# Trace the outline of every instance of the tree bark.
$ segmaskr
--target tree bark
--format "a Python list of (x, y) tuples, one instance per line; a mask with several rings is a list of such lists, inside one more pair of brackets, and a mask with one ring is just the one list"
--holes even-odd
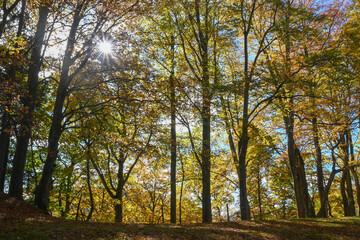
[[(350, 168), (351, 173), (353, 176), (355, 183), (356, 192), (356, 196), (358, 208), (358, 214), (356, 215), (360, 216), (360, 184), (356, 168), (358, 168), (354, 166)], [(353, 143), (351, 133), (349, 130), (348, 139), (349, 139), (350, 153), (351, 162), (355, 162), (354, 146)]]
[(179, 222), (181, 225), (182, 221), (182, 203), (183, 189), (185, 178), (185, 171), (181, 155), (180, 154), (181, 167), (182, 173), (182, 177), (180, 189), (179, 204)]
[(174, 59), (175, 55), (175, 40), (174, 36), (171, 36), (171, 55), (172, 53), (171, 62), (170, 85), (170, 95), (171, 109), (170, 107), (171, 113), (171, 204), (170, 208), (171, 222), (172, 223), (176, 224), (176, 160), (177, 156), (176, 147), (177, 142), (176, 135), (176, 111), (175, 100), (176, 102), (175, 95), (175, 78), (174, 74), (175, 70), (175, 63)]
[(294, 187), (297, 206), (298, 212), (298, 217), (300, 218), (315, 217), (315, 212), (309, 196), (308, 189), (305, 172), (304, 162), (301, 156), (299, 149), (296, 147), (294, 137), (294, 114), (291, 110), (288, 114), (285, 114), (284, 119), (287, 137), (288, 153), (289, 162), (290, 168), (292, 175)]
[[(312, 120), (313, 134), (313, 139), (315, 150), (316, 165), (317, 173), (317, 183), (319, 194), (320, 200), (324, 199), (325, 196), (324, 183), (323, 169), (322, 162), (322, 156), (321, 149), (319, 141), (319, 133), (317, 123), (317, 118), (313, 116)], [(317, 215), (319, 217), (328, 217), (327, 212), (328, 212), (326, 207), (328, 203), (324, 203), (324, 208), (320, 208), (321, 212), (320, 210)]]
[[(95, 208), (93, 195), (91, 186), (90, 173), (90, 161), (88, 158), (87, 162), (87, 183), (89, 192), (90, 202), (90, 210), (87, 216), (86, 221), (89, 221), (91, 219), (93, 212)], [(88, 151), (91, 151), (90, 150), (90, 146), (88, 146)], [(90, 153), (88, 152), (88, 157)]]
[(123, 156), (118, 163), (118, 183), (116, 191), (115, 198), (119, 202), (115, 203), (115, 222), (119, 222), (122, 223), (123, 221), (123, 189), (125, 184), (124, 173), (124, 161)]
[(262, 213), (262, 206), (261, 189), (261, 180), (260, 171), (260, 167), (258, 164), (257, 175), (257, 188), (258, 196), (259, 212), (261, 222), (263, 220)]
[(332, 148), (331, 152), (332, 160), (333, 164), (331, 173), (327, 183), (324, 189), (324, 192), (322, 198), (319, 200), (321, 200), (321, 204), (319, 212), (317, 213), (317, 217), (323, 217), (324, 211), (327, 218), (328, 215), (328, 211), (331, 216), (330, 211), (331, 211), (330, 208), (328, 210), (329, 203), (328, 199), (328, 195), (330, 190), (330, 188), (335, 177), (336, 172), (337, 173), (335, 169), (336, 160), (335, 156), (334, 151), (335, 148)]
[(10, 144), (10, 125), (8, 117), (8, 113), (6, 111), (3, 113), (2, 120), (2, 124), (0, 138), (0, 192), (4, 192), (6, 173), (8, 161), (9, 148)]
[[(199, 0), (195, 0), (196, 22), (197, 26), (198, 24), (199, 38), (199, 47), (201, 58), (202, 80), (202, 109), (201, 113), (202, 117), (202, 146), (201, 157), (202, 161), (201, 165), (202, 173), (202, 217), (203, 223), (208, 223), (212, 222), (211, 199), (211, 186), (210, 173), (211, 165), (210, 158), (211, 150), (210, 146), (211, 120), (211, 114), (210, 110), (211, 106), (211, 91), (209, 73), (209, 60), (208, 51), (209, 33), (207, 27), (209, 19), (208, 18), (208, 7), (206, 2), (205, 10), (205, 14), (201, 17), (200, 12)], [(205, 26), (204, 31), (201, 27), (201, 19), (203, 19)]]
[(343, 154), (344, 169), (343, 172), (341, 180), (341, 185), (340, 183), (342, 198), (343, 198), (344, 214), (346, 216), (355, 216), (355, 203), (354, 199), (353, 192), (351, 177), (349, 167), (348, 169), (349, 163), (349, 134), (350, 134), (349, 130), (345, 130), (343, 134), (340, 137), (341, 146)]
[(10, 195), (19, 199), (23, 199), (23, 186), (24, 170), (26, 162), (26, 157), (28, 148), (29, 140), (31, 136), (31, 133), (33, 117), (37, 100), (37, 95), (39, 80), (39, 75), (41, 64), (41, 50), (43, 45), (46, 28), (47, 19), (49, 11), (46, 6), (39, 6), (39, 17), (36, 29), (34, 46), (33, 47), (28, 73), (27, 91), (28, 91), (27, 95), (23, 98), (24, 109), (28, 109), (23, 114), (19, 129), (19, 133), (17, 137), (17, 143), (15, 151), (15, 155), (13, 161), (13, 167), (11, 177), (9, 192)]
[(242, 130), (240, 140), (238, 144), (238, 148), (239, 154), (238, 152), (239, 162), (239, 174), (240, 200), (241, 220), (250, 220), (250, 210), (247, 195), (246, 157), (249, 139), (248, 135), (249, 115), (248, 116), (249, 100), (250, 81), (249, 76), (249, 69), (248, 42), (248, 32), (246, 29), (244, 32), (244, 62), (245, 60), (244, 67), (244, 72), (245, 76), (244, 83), (244, 93), (242, 121)]

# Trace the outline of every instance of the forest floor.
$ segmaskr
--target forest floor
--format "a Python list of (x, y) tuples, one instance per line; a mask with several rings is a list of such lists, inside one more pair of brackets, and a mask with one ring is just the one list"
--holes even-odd
[(15, 199), (0, 193), (0, 239), (74, 239), (78, 240), (83, 239), (194, 239), (285, 239), (354, 239), (360, 239), (360, 218), (345, 218), (311, 219), (275, 220), (267, 221), (249, 221), (227, 222), (204, 224), (180, 224), (176, 225), (166, 224), (161, 225), (139, 224), (94, 223), (61, 219), (45, 215), (38, 209), (27, 203)]

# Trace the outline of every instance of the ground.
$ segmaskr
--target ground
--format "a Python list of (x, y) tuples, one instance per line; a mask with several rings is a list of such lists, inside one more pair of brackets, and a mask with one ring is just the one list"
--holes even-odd
[(0, 239), (74, 239), (78, 240), (83, 239), (195, 239), (295, 239), (360, 239), (360, 218), (299, 219), (285, 220), (259, 221), (242, 221), (225, 223), (166, 225), (134, 224), (94, 223), (66, 220), (49, 216), (44, 214), (38, 209), (28, 203), (23, 202), (4, 194), (0, 194)]

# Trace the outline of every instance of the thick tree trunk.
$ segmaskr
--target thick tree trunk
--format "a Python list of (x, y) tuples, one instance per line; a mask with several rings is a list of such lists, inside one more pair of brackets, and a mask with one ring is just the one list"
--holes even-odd
[(357, 215), (360, 216), (360, 184), (356, 169), (357, 168), (353, 167), (351, 168), (351, 172), (355, 181), (356, 192), (356, 196), (358, 208), (358, 212)]
[(288, 155), (290, 168), (292, 175), (293, 181), (298, 212), (298, 217), (301, 218), (311, 217), (315, 217), (315, 212), (311, 202), (310, 197), (308, 192), (308, 188), (306, 179), (304, 163), (299, 150), (295, 144), (294, 135), (294, 117), (293, 112), (290, 111), (289, 114), (285, 115), (284, 118), (285, 125), (287, 137), (288, 147)]
[[(353, 176), (355, 183), (356, 192), (356, 196), (358, 208), (358, 214), (356, 215), (360, 216), (360, 184), (356, 168), (355, 166), (354, 166), (350, 168), (351, 173)], [(348, 136), (349, 142), (348, 140), (350, 147), (350, 152), (351, 162), (355, 162), (355, 158), (354, 147), (351, 134), (350, 130)]]
[(120, 199), (115, 199), (120, 202), (119, 203), (115, 203), (114, 207), (115, 213), (115, 222), (120, 223), (124, 222), (123, 221), (123, 198), (122, 193), (119, 198)]
[(8, 120), (8, 113), (4, 111), (2, 118), (2, 124), (0, 138), (0, 192), (4, 192), (5, 181), (6, 175), (6, 171), (8, 162), (8, 158), (10, 142), (10, 124)]
[(172, 57), (171, 62), (170, 85), (171, 117), (171, 203), (170, 210), (171, 220), (170, 218), (171, 223), (176, 223), (176, 157), (177, 159), (176, 150), (176, 111), (175, 100), (176, 102), (175, 95), (175, 75), (174, 77), (175, 65), (174, 57), (175, 51), (175, 42), (174, 36), (172, 36), (171, 49)]
[(344, 168), (341, 180), (341, 185), (340, 183), (342, 197), (343, 199), (344, 212), (345, 216), (355, 216), (355, 203), (354, 199), (353, 192), (351, 177), (349, 167), (349, 140), (350, 142), (349, 136), (350, 132), (346, 129), (344, 133), (340, 137), (341, 147), (343, 152), (343, 156)]
[(34, 46), (33, 47), (32, 54), (29, 66), (27, 88), (28, 94), (24, 98), (23, 102), (25, 111), (23, 115), (19, 129), (19, 133), (17, 137), (17, 143), (15, 151), (15, 155), (13, 161), (13, 167), (11, 177), (9, 192), (10, 195), (17, 198), (22, 199), (24, 170), (26, 162), (26, 158), (31, 131), (34, 112), (37, 101), (37, 93), (39, 81), (38, 75), (41, 67), (41, 51), (43, 44), (46, 28), (47, 19), (49, 11), (47, 7), (43, 6), (39, 6), (39, 17), (36, 29)]

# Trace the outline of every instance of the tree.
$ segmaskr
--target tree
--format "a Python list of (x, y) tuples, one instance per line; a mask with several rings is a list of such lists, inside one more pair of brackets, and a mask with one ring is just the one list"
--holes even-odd
[(23, 97), (22, 101), (25, 111), (22, 115), (22, 117), (17, 138), (17, 142), (14, 159), (9, 190), (9, 194), (22, 200), (24, 168), (26, 163), (26, 155), (27, 153), (29, 140), (31, 136), (31, 131), (34, 111), (37, 103), (38, 96), (37, 94), (39, 82), (39, 74), (42, 61), (42, 48), (43, 46), (49, 9), (46, 3), (41, 3), (39, 7), (39, 16), (35, 34), (34, 41), (28, 74), (27, 87), (27, 94)]
[[(183, 14), (187, 17), (184, 19), (179, 19), (180, 15), (175, 16), (176, 26), (179, 33), (183, 55), (194, 78), (198, 83), (200, 87), (202, 101), (201, 106), (195, 106), (201, 114), (202, 134), (202, 145), (200, 155), (196, 153), (197, 159), (201, 167), (202, 177), (202, 193), (203, 223), (212, 222), (211, 201), (211, 188), (210, 175), (211, 163), (210, 159), (211, 153), (210, 143), (211, 123), (211, 100), (213, 94), (211, 90), (210, 77), (210, 62), (209, 51), (212, 27), (212, 18), (213, 8), (217, 5), (209, 1), (196, 0), (189, 2), (182, 2)], [(183, 31), (186, 29), (190, 29), (192, 33)]]
[[(63, 111), (65, 101), (69, 94), (69, 89), (73, 81), (82, 70), (89, 60), (93, 51), (95, 38), (105, 25), (106, 21), (108, 20), (106, 14), (111, 16), (111, 13), (107, 7), (112, 8), (111, 4), (107, 5), (105, 2), (103, 7), (99, 6), (91, 11), (87, 11), (91, 6), (93, 2), (85, 0), (68, 7), (73, 7), (73, 18), (70, 29), (61, 69), (59, 85), (57, 91), (50, 130), (48, 140), (48, 154), (45, 163), (41, 180), (36, 190), (35, 199), (35, 204), (41, 209), (47, 212), (50, 185), (58, 152), (58, 146), (59, 140), (64, 129), (62, 123), (66, 115)], [(88, 30), (91, 26), (92, 30), (91, 32), (84, 33), (87, 38), (83, 42), (80, 52), (76, 52), (77, 35), (82, 35), (78, 32), (80, 28)], [(96, 16), (97, 13), (99, 17), (92, 20), (94, 21), (89, 23), (85, 21), (80, 25), (82, 19), (89, 17), (89, 18)], [(125, 5), (125, 14), (135, 6), (130, 3), (130, 7)], [(116, 16), (115, 23), (124, 16)], [(111, 25), (104, 31), (108, 31), (115, 25)], [(78, 65), (72, 70), (73, 65), (78, 62)]]
[[(241, 220), (250, 220), (250, 210), (247, 195), (247, 175), (246, 171), (247, 161), (246, 162), (249, 140), (249, 127), (253, 119), (263, 110), (263, 106), (275, 97), (278, 88), (273, 95), (259, 101), (251, 110), (250, 93), (257, 84), (255, 79), (257, 70), (258, 61), (262, 54), (270, 45), (273, 41), (272, 33), (273, 29), (276, 25), (278, 5), (274, 2), (268, 1), (241, 1), (230, 6), (231, 12), (229, 23), (239, 29), (239, 39), (241, 43), (242, 61), (237, 64), (242, 64), (242, 75), (233, 83), (232, 96), (235, 107), (234, 109), (230, 108), (231, 105), (230, 100), (226, 100), (221, 95), (221, 102), (224, 113), (224, 117), (232, 158), (235, 164), (239, 180)], [(241, 114), (237, 105), (242, 103), (242, 109)]]
[[(17, 69), (21, 69), (21, 60), (24, 60), (24, 54), (20, 53), (24, 46), (22, 45), (21, 37), (24, 27), (25, 17), (26, 1), (22, 1), (22, 3), (17, 26), (16, 36), (14, 42), (9, 41), (9, 48), (3, 49), (1, 50), (8, 59), (2, 62), (2, 66), (4, 67), (9, 64), (5, 63), (10, 60), (10, 65), (4, 74), (1, 74), (1, 89), (3, 93), (6, 93), (5, 99), (1, 99), (1, 121), (0, 144), (0, 192), (4, 191), (6, 173), (8, 161), (10, 144), (10, 138), (14, 122), (11, 118), (11, 116), (13, 109), (14, 102), (20, 100), (15, 96), (20, 92), (15, 90), (17, 85), (18, 87), (20, 80), (16, 77)], [(16, 1), (7, 9), (7, 1), (3, 1), (2, 13), (3, 19), (0, 25), (0, 40), (2, 36), (10, 13), (14, 11), (19, 2), (20, 1)], [(13, 54), (10, 53), (13, 48)]]

